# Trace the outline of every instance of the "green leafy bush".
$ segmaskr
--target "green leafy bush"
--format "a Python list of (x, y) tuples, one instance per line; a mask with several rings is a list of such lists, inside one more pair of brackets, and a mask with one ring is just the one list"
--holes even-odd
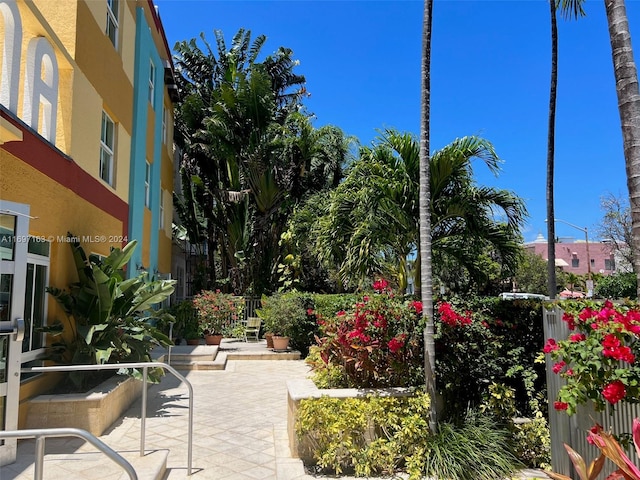
[(485, 414), (493, 416), (497, 423), (505, 427), (511, 434), (517, 458), (529, 467), (540, 468), (548, 468), (551, 462), (550, 431), (545, 416), (538, 409), (532, 419), (515, 418), (517, 412), (515, 404), (515, 393), (514, 389), (503, 384), (492, 383), (489, 388), (488, 395), (480, 409)]
[(425, 477), (453, 479), (487, 479), (506, 478), (520, 465), (509, 446), (509, 434), (488, 417), (469, 412), (460, 425), (442, 423), (437, 434), (431, 434), (428, 425), (430, 402), (428, 395), (420, 392), (411, 397), (375, 397), (338, 399), (326, 397), (302, 400), (298, 412), (296, 431), (302, 444), (310, 446), (318, 466), (322, 469), (336, 473), (353, 472), (357, 476), (368, 476), (374, 474), (392, 474), (400, 469), (406, 471), (411, 479), (420, 479)]
[(540, 402), (540, 398), (546, 398), (546, 386), (544, 364), (535, 362), (544, 343), (544, 336), (542, 320), (542, 302), (538, 300), (501, 300), (497, 298), (471, 299), (450, 298), (450, 303), (456, 311), (468, 311), (472, 322), (466, 325), (448, 325), (440, 321), (441, 315), (436, 316), (436, 357), (437, 387), (444, 400), (446, 416), (465, 411), (468, 406), (479, 406), (488, 392), (488, 388), (493, 382), (504, 384), (514, 389), (516, 409), (520, 415), (531, 417), (539, 410), (546, 415), (546, 401)]
[(286, 292), (262, 297), (262, 307), (256, 311), (258, 315), (264, 322), (265, 331), (290, 337), (290, 343), (291, 347), (300, 351), (303, 356), (307, 355), (309, 347), (313, 342), (315, 335), (318, 331), (318, 326), (312, 298), (307, 294), (295, 292)]
[(619, 299), (626, 298), (633, 299), (637, 299), (637, 276), (632, 272), (630, 273), (618, 273), (608, 276), (603, 276), (597, 283), (595, 287), (595, 295), (602, 298)]

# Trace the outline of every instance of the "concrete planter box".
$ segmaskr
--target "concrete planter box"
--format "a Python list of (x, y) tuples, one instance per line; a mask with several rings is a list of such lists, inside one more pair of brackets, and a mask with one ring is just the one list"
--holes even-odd
[(413, 395), (408, 388), (399, 387), (395, 387), (380, 389), (318, 389), (310, 378), (302, 380), (291, 380), (287, 382), (288, 398), (288, 410), (287, 421), (289, 444), (292, 457), (302, 459), (305, 464), (315, 464), (311, 447), (307, 442), (301, 443), (296, 434), (295, 427), (297, 419), (300, 401), (304, 399), (317, 398), (324, 396), (335, 398), (361, 398), (370, 395), (380, 396), (403, 397)]
[(26, 401), (27, 413), (26, 428), (78, 428), (86, 430), (96, 436), (102, 435), (129, 407), (142, 393), (142, 382), (129, 377), (115, 375), (91, 390), (83, 393), (48, 395), (40, 395)]

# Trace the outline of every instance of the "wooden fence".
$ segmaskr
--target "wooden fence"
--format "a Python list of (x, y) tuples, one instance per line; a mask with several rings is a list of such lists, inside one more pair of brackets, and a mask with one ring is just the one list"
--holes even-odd
[[(564, 379), (552, 372), (553, 362), (547, 354), (546, 365), (546, 373), (549, 407), (549, 423), (551, 434), (551, 450), (553, 471), (577, 478), (574, 472), (569, 458), (563, 444), (567, 444), (583, 456), (587, 464), (599, 455), (599, 450), (587, 442), (587, 431), (597, 423), (603, 426), (605, 431), (610, 429), (615, 433), (630, 433), (633, 419), (640, 416), (640, 405), (631, 405), (623, 402), (617, 403), (614, 413), (608, 409), (602, 412), (596, 412), (592, 405), (586, 405), (579, 407), (576, 414), (570, 417), (564, 412), (556, 411), (553, 407), (558, 392), (564, 383)], [(549, 310), (543, 307), (543, 317), (545, 342), (550, 338), (557, 340), (565, 340), (569, 334), (568, 326), (562, 319), (563, 312), (559, 307)], [(632, 443), (626, 451), (630, 459), (638, 465), (638, 458)], [(608, 461), (604, 471), (610, 473), (616, 468)]]

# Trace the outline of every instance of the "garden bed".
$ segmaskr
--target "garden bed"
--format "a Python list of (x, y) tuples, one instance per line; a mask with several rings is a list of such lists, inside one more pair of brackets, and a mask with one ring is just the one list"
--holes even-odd
[(97, 436), (102, 435), (129, 407), (142, 393), (142, 382), (129, 377), (115, 375), (89, 391), (82, 393), (40, 395), (26, 401), (27, 415), (26, 428), (78, 428), (83, 429)]
[(305, 464), (311, 464), (315, 463), (312, 450), (309, 444), (305, 442), (301, 442), (296, 433), (296, 425), (300, 403), (304, 399), (327, 397), (334, 398), (364, 398), (368, 396), (391, 397), (404, 397), (413, 395), (409, 388), (398, 387), (378, 389), (359, 389), (353, 388), (331, 389), (318, 389), (311, 379), (305, 379), (303, 380), (291, 380), (287, 382), (288, 398), (288, 407), (287, 424), (290, 450), (292, 457), (302, 459)]

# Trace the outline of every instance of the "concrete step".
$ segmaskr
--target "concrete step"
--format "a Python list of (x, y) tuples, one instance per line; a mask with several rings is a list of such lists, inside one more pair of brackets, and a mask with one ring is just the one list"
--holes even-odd
[[(119, 452), (133, 467), (137, 474), (139, 480), (162, 480), (165, 476), (167, 468), (167, 461), (169, 450), (157, 450), (146, 453), (142, 458), (138, 452)], [(124, 471), (118, 480), (129, 480), (128, 474)]]
[(171, 360), (171, 365), (178, 370), (224, 370), (227, 362), (227, 354), (219, 352), (217, 352), (215, 358), (207, 360), (196, 360), (188, 357), (184, 360), (180, 360), (174, 361), (173, 354)]
[[(78, 439), (62, 438), (60, 439), (47, 439), (43, 461), (43, 478), (51, 479), (108, 478), (122, 480), (128, 480), (129, 476), (121, 467), (93, 447), (82, 443)], [(138, 450), (116, 450), (122, 457), (130, 463), (136, 472), (139, 480), (162, 480), (166, 473), (169, 450), (148, 450), (144, 456), (140, 457)], [(32, 480), (35, 476), (35, 445), (33, 440), (23, 440), (18, 448), (20, 452), (15, 463), (4, 466), (0, 469), (0, 480)]]

